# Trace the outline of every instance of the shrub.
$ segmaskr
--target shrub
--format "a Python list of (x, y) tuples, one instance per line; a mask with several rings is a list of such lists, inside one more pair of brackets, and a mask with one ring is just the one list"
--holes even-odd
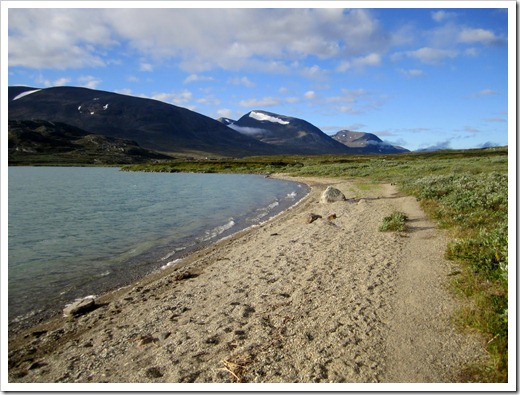
[(378, 229), (383, 232), (390, 231), (398, 231), (402, 232), (406, 230), (405, 220), (407, 220), (407, 216), (401, 212), (395, 212), (390, 215), (384, 218), (382, 223)]

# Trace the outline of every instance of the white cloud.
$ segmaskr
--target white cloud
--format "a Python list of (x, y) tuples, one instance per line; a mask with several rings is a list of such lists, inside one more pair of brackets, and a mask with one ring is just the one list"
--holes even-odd
[(125, 54), (140, 56), (149, 60), (141, 64), (141, 71), (151, 71), (155, 61), (175, 58), (182, 69), (194, 73), (217, 68), (229, 70), (240, 70), (247, 67), (268, 72), (288, 72), (293, 61), (316, 57), (320, 59), (348, 58), (385, 51), (391, 43), (390, 34), (386, 34), (370, 10), (333, 8), (329, 9), (262, 9), (233, 8), (225, 9), (185, 9), (181, 8), (147, 9), (9, 9), (9, 65), (36, 68), (100, 67), (114, 61), (110, 49), (115, 48), (123, 49)]
[(326, 74), (327, 72), (317, 65), (312, 65), (314, 66), (302, 68), (301, 75), (307, 78), (317, 79), (318, 78), (323, 78)]
[(213, 77), (200, 75), (196, 74), (190, 74), (183, 82), (184, 84), (188, 84), (193, 82), (204, 81), (213, 81), (214, 79)]
[(141, 62), (139, 66), (140, 71), (147, 72), (152, 72), (154, 68), (154, 67), (151, 63), (145, 62)]
[(57, 79), (52, 81), (41, 76), (36, 77), (36, 83), (41, 85), (45, 87), (64, 86), (70, 83), (71, 79), (67, 77), (61, 77)]
[(228, 118), (232, 119), (233, 115), (233, 111), (231, 109), (223, 108), (222, 109), (218, 109), (216, 112), (219, 118), (220, 117)]
[(79, 83), (80, 81), (81, 86), (92, 89), (96, 89), (98, 85), (102, 82), (102, 80), (93, 76), (87, 75), (89, 76), (82, 76), (78, 78)]
[(410, 78), (422, 76), (424, 75), (424, 71), (419, 69), (399, 69), (399, 72), (406, 77)]
[(248, 99), (243, 100), (239, 102), (239, 106), (249, 108), (254, 108), (265, 107), (274, 106), (280, 104), (280, 99), (272, 97), (265, 97), (261, 99), (254, 98)]
[(266, 129), (250, 127), (239, 126), (235, 124), (231, 124), (227, 126), (243, 134), (253, 135), (267, 132), (267, 130)]
[(460, 31), (458, 38), (459, 43), (479, 43), (489, 45), (501, 44), (505, 43), (505, 39), (500, 38), (495, 35), (492, 31), (484, 29), (478, 28), (465, 28)]
[(116, 93), (124, 95), (133, 95), (133, 93), (131, 89), (129, 88), (125, 88), (121, 89), (115, 90), (115, 94)]
[(151, 99), (173, 104), (179, 106), (184, 106), (188, 103), (193, 100), (193, 93), (188, 90), (184, 90), (180, 92), (160, 92), (152, 94)]
[(26, 9), (10, 8), (9, 13), (9, 25), (8, 52), (9, 66), (22, 66), (32, 68), (49, 68), (60, 69), (103, 66), (107, 63), (103, 58), (103, 51), (115, 44), (112, 38), (110, 29), (98, 18), (100, 11), (88, 9), (46, 9), (42, 8)]
[(370, 53), (369, 55), (353, 58), (350, 62), (349, 60), (343, 61), (337, 66), (336, 71), (339, 72), (344, 72), (350, 69), (354, 68), (359, 69), (363, 68), (367, 66), (376, 66), (381, 64), (381, 56), (377, 53)]
[(379, 54), (375, 53), (371, 53), (371, 54), (361, 57), (355, 58), (352, 62), (353, 66), (356, 67), (372, 66), (379, 65), (381, 62), (381, 57)]
[(498, 93), (497, 91), (489, 88), (485, 88), (487, 89), (482, 89), (482, 90), (474, 94), (473, 96), (478, 97), (494, 95)]
[(229, 83), (233, 85), (237, 85), (242, 86), (249, 88), (253, 88), (257, 85), (251, 81), (248, 77), (244, 76), (240, 77), (234, 77), (229, 80)]
[(457, 16), (457, 14), (458, 13), (441, 10), (437, 11), (433, 11), (431, 14), (433, 20), (437, 22), (442, 22), (448, 19), (451, 19)]
[(408, 51), (401, 53), (396, 54), (395, 60), (396, 59), (403, 55), (407, 57), (414, 58), (424, 63), (432, 64), (436, 64), (441, 63), (444, 59), (449, 58), (453, 58), (457, 57), (458, 53), (456, 50), (450, 49), (443, 49), (427, 47), (423, 47), (419, 49), (414, 51)]
[(309, 99), (313, 99), (316, 98), (316, 94), (315, 92), (311, 90), (312, 91), (307, 91), (304, 95), (305, 98), (311, 100)]

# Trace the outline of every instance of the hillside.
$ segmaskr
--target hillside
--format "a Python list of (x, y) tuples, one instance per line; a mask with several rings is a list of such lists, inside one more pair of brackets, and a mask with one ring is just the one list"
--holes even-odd
[(8, 159), (10, 165), (23, 164), (45, 164), (49, 163), (76, 164), (129, 164), (146, 163), (172, 159), (171, 157), (141, 148), (136, 142), (118, 138), (95, 135), (78, 128), (60, 122), (39, 121), (8, 121)]
[(38, 120), (64, 123), (98, 135), (135, 141), (143, 148), (169, 153), (183, 153), (203, 155), (236, 156), (262, 155), (279, 153), (276, 148), (233, 130), (215, 120), (187, 109), (168, 104), (160, 101), (77, 87), (57, 87), (42, 89), (27, 87), (9, 87), (9, 120), (15, 121)]

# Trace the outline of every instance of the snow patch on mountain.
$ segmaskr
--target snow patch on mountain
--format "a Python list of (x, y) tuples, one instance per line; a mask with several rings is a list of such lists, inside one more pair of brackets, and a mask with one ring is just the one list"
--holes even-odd
[(261, 121), (267, 121), (277, 123), (284, 125), (286, 125), (290, 123), (290, 122), (270, 115), (258, 112), (253, 111), (249, 113), (249, 117)]
[(39, 91), (42, 89), (35, 89), (37, 90), (32, 90), (23, 92), (18, 95), (11, 100), (14, 100), (12, 101), (17, 100), (23, 97)]

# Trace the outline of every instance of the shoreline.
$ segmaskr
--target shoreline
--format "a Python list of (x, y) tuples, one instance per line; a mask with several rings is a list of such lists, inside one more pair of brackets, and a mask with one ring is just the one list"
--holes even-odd
[[(99, 297), (94, 311), (74, 319), (58, 317), (9, 338), (9, 381), (14, 383), (51, 382), (136, 382), (159, 383), (204, 382), (348, 382), (367, 383), (390, 382), (456, 382), (458, 369), (485, 357), (480, 339), (455, 331), (450, 320), (457, 303), (444, 287), (455, 264), (443, 260), (445, 238), (425, 217), (414, 198), (399, 195), (393, 186), (384, 183), (361, 189), (346, 179), (298, 178), (276, 175), (273, 177), (305, 183), (311, 188), (309, 193), (294, 206), (261, 225), (241, 231), (189, 255), (178, 264)], [(402, 209), (412, 221), (408, 234), (382, 233), (377, 230), (382, 218), (394, 209)], [(356, 200), (323, 204), (317, 200), (327, 185), (337, 186), (348, 198), (355, 196)], [(310, 212), (322, 215), (320, 219), (312, 223), (305, 221)], [(327, 215), (337, 213), (337, 218), (328, 221)]]
[[(304, 183), (294, 182), (296, 196), (293, 197), (294, 201), (286, 201), (282, 199), (275, 199), (276, 207), (259, 207), (258, 210), (265, 210), (265, 218), (261, 217), (255, 218), (246, 216), (238, 217), (238, 223), (233, 222), (231, 227), (228, 222), (206, 230), (206, 234), (202, 233), (191, 238), (186, 238), (174, 245), (158, 245), (133, 257), (128, 258), (126, 262), (132, 264), (126, 273), (120, 273), (119, 278), (114, 278), (117, 272), (105, 276), (101, 275), (96, 282), (91, 284), (90, 289), (83, 287), (86, 292), (75, 291), (70, 299), (60, 299), (60, 304), (53, 307), (49, 305), (40, 309), (33, 309), (8, 319), (8, 332), (11, 336), (45, 323), (50, 320), (61, 316), (64, 308), (69, 305), (90, 295), (97, 298), (122, 288), (131, 286), (146, 277), (160, 273), (166, 269), (175, 267), (185, 258), (198, 251), (203, 250), (220, 241), (248, 229), (253, 228), (271, 220), (296, 205), (309, 194), (310, 188)], [(285, 181), (293, 181), (283, 179), (279, 179)]]

